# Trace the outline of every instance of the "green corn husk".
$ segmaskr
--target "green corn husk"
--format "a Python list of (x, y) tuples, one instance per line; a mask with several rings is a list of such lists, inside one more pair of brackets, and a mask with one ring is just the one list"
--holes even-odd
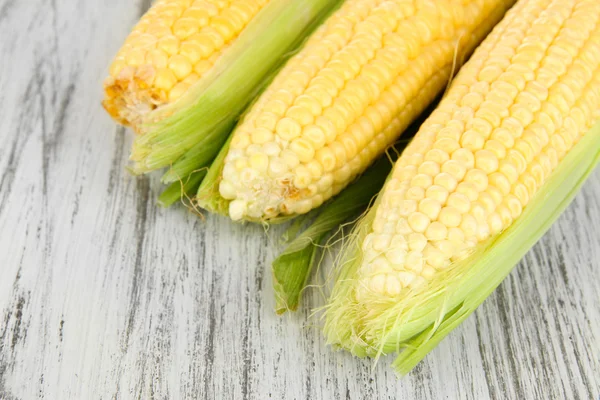
[[(284, 62), (304, 39), (335, 8), (341, 4), (342, 0), (272, 0), (245, 29), (231, 47), (217, 62), (208, 74), (177, 102), (151, 113), (146, 120), (159, 122), (144, 124), (142, 128), (144, 134), (137, 137), (134, 142), (131, 157), (133, 164), (130, 169), (135, 175), (177, 164), (181, 157), (194, 158), (198, 151), (199, 143), (223, 142), (231, 130), (225, 128), (233, 125), (244, 109), (262, 88), (268, 75)], [(184, 160), (185, 166), (180, 172), (193, 170), (203, 166)], [(204, 154), (198, 162), (206, 164), (219, 152), (215, 147), (212, 156)], [(163, 180), (167, 182), (175, 180), (175, 175), (167, 174)], [(191, 154), (184, 156), (191, 150)]]
[(288, 244), (292, 241), (296, 239), (306, 227), (310, 221), (314, 221), (316, 216), (320, 214), (321, 207), (311, 211), (307, 214), (301, 215), (294, 219), (283, 234), (281, 238), (281, 244)]
[[(345, 221), (363, 211), (381, 189), (392, 167), (397, 150), (389, 152), (390, 158), (384, 155), (355, 182), (325, 206), (310, 226), (290, 243), (280, 256), (272, 262), (272, 267), (276, 300), (276, 313), (281, 314), (287, 311), (295, 311), (298, 306), (302, 292), (306, 285), (315, 261), (318, 249), (325, 239), (336, 228)], [(297, 230), (299, 226), (293, 225), (290, 229)]]
[(366, 315), (354, 296), (357, 281), (353, 279), (362, 262), (360, 245), (371, 227), (377, 203), (356, 228), (351, 243), (342, 253), (339, 274), (328, 305), (325, 310), (325, 332), (329, 343), (349, 351), (355, 355), (377, 357), (392, 353), (400, 353), (392, 366), (401, 375), (406, 374), (417, 364), (450, 332), (469, 316), (493, 291), (511, 271), (528, 250), (536, 243), (569, 204), (581, 186), (600, 160), (600, 123), (574, 146), (525, 209), (522, 215), (506, 230), (478, 247), (473, 254), (430, 282), (425, 290), (407, 293), (404, 297), (369, 305), (370, 315)]
[(219, 152), (212, 164), (206, 176), (198, 189), (196, 200), (197, 204), (202, 208), (217, 214), (227, 215), (229, 202), (220, 196), (219, 191), (219, 184), (224, 163), (225, 158), (229, 150), (232, 134), (230, 136)]
[(185, 202), (183, 204), (191, 203), (192, 199), (195, 195), (200, 184), (207, 173), (207, 168), (196, 171), (194, 171), (186, 177), (169, 185), (161, 194), (158, 199), (158, 202), (160, 206), (167, 208), (179, 201)]
[(234, 123), (229, 121), (219, 126), (203, 138), (191, 149), (176, 161), (167, 171), (163, 176), (161, 180), (166, 184), (177, 182), (182, 177), (187, 176), (196, 170), (203, 168), (208, 169), (215, 156), (219, 151), (227, 140), (229, 132), (233, 129)]

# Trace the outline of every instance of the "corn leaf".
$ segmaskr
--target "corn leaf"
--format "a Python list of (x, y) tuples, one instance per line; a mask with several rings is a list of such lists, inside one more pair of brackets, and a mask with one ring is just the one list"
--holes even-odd
[(219, 193), (219, 185), (225, 158), (229, 149), (232, 136), (230, 136), (219, 152), (212, 164), (205, 178), (199, 187), (197, 192), (196, 201), (199, 206), (214, 213), (226, 215), (228, 211), (229, 203), (226, 199), (222, 198)]
[(203, 170), (195, 171), (179, 181), (173, 183), (167, 187), (159, 197), (158, 201), (159, 205), (166, 208), (169, 207), (178, 201), (185, 201), (187, 199), (191, 199), (195, 196), (196, 192), (207, 172), (207, 168)]
[(176, 161), (167, 171), (162, 178), (162, 182), (167, 184), (178, 181), (182, 177), (187, 176), (196, 170), (210, 167), (211, 163), (228, 138), (228, 134), (232, 130), (234, 123), (228, 122), (219, 126), (200, 140), (196, 145)]

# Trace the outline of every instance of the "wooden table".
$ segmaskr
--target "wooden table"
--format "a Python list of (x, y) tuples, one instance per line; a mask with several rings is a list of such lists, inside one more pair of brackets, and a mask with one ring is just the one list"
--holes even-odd
[(328, 348), (319, 330), (320, 320), (310, 317), (309, 308), (324, 304), (318, 291), (310, 292), (300, 313), (282, 317), (275, 316), (269, 264), (280, 248), (276, 240), (282, 228), (274, 228), (267, 236), (261, 227), (236, 225), (213, 215), (203, 221), (181, 208), (162, 210), (154, 204), (161, 187), (157, 176), (135, 179), (124, 171), (132, 134), (116, 126), (101, 109), (102, 83), (109, 62), (134, 23), (150, 4), (148, 0), (0, 0), (0, 399), (287, 399), (598, 399), (600, 389), (600, 171), (596, 171), (564, 215), (482, 307), (433, 351), (409, 376), (399, 381), (389, 369), (390, 358), (374, 364)]

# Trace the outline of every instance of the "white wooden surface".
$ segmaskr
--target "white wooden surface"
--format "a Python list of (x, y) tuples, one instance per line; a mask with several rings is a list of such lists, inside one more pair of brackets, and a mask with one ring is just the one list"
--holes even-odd
[[(309, 317), (308, 307), (322, 305), (323, 299), (315, 292), (307, 298), (302, 313), (281, 318), (274, 315), (269, 265), (278, 247), (259, 227), (234, 225), (219, 217), (208, 217), (204, 222), (180, 208), (164, 210), (154, 206), (159, 187), (157, 176), (135, 179), (123, 172), (131, 135), (113, 124), (100, 107), (101, 83), (111, 58), (140, 14), (148, 7), (148, 0), (0, 0), (0, 399), (318, 399), (598, 399), (600, 389), (600, 171), (596, 171), (568, 211), (484, 305), (446, 340), (408, 377), (397, 381), (385, 359), (372, 370), (372, 363), (327, 348), (318, 328), (319, 321)], [(276, 238), (281, 228), (273, 228), (271, 238)]]

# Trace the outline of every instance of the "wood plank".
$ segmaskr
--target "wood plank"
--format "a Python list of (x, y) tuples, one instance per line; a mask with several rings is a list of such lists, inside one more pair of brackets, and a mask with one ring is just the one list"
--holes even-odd
[(328, 348), (319, 330), (321, 322), (309, 312), (324, 303), (318, 289), (309, 292), (299, 313), (282, 317), (275, 316), (269, 263), (280, 248), (277, 240), (284, 227), (273, 227), (266, 235), (259, 226), (231, 224), (223, 218), (210, 216), (203, 221), (181, 209), (164, 210), (154, 206), (160, 187), (157, 176), (134, 179), (124, 171), (132, 134), (115, 126), (100, 107), (101, 85), (110, 59), (149, 2), (102, 1), (0, 0), (0, 55), (10, 62), (0, 62), (0, 343), (0, 399), (130, 399), (161, 399), (224, 398), (254, 399), (413, 398), (417, 399), (596, 398), (600, 395), (600, 287), (600, 171), (596, 171), (569, 209), (483, 306), (437, 348), (408, 377), (399, 381), (389, 369), (390, 358), (374, 364)]

